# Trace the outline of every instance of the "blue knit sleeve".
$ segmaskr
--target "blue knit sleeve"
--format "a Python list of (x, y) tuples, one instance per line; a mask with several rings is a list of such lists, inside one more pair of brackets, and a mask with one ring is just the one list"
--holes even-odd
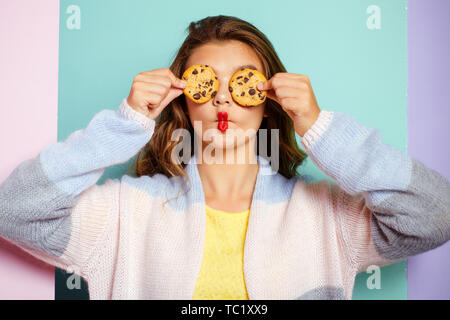
[[(450, 239), (450, 184), (442, 175), (426, 166), (406, 153), (382, 142), (380, 131), (361, 124), (351, 117), (341, 112), (332, 112), (322, 110), (317, 121), (303, 136), (302, 144), (314, 163), (337, 183), (333, 195), (339, 208), (343, 212), (340, 221), (344, 239), (348, 240), (352, 260), (357, 264), (359, 269), (382, 260), (389, 261), (397, 261), (434, 248), (443, 244)], [(371, 253), (370, 246), (373, 246), (376, 254)], [(374, 259), (375, 255), (382, 259)]]
[[(110, 208), (112, 199), (118, 198), (118, 194), (105, 194), (100, 186), (95, 185), (107, 167), (128, 161), (149, 141), (153, 133), (155, 122), (132, 109), (124, 99), (116, 110), (103, 110), (96, 114), (85, 129), (75, 131), (64, 141), (49, 145), (35, 157), (24, 161), (16, 167), (6, 180), (0, 186), (0, 235), (25, 249), (37, 250), (54, 257), (61, 256), (65, 250), (74, 226), (70, 213), (77, 203), (80, 195), (85, 191), (95, 193), (84, 198), (104, 199), (104, 204), (97, 202), (98, 208), (93, 208), (93, 214), (99, 214), (98, 210)], [(119, 191), (114, 185), (120, 184), (119, 180), (108, 180), (108, 190)], [(102, 231), (97, 229), (98, 235)]]

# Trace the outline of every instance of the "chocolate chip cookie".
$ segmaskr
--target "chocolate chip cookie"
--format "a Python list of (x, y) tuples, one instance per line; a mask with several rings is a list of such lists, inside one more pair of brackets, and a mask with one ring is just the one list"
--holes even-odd
[(219, 82), (216, 76), (214, 71), (211, 67), (207, 65), (197, 64), (198, 65), (193, 65), (184, 71), (182, 78), (187, 84), (186, 88), (183, 90), (184, 94), (188, 97), (193, 101), (200, 104), (208, 101), (216, 95), (219, 87)]
[(262, 73), (257, 70), (252, 69), (248, 68), (243, 68), (234, 73), (229, 83), (229, 89), (234, 100), (234, 101), (243, 106), (255, 106), (260, 104), (264, 102), (267, 95), (266, 91), (261, 91), (257, 89), (258, 83), (267, 81), (265, 77)]

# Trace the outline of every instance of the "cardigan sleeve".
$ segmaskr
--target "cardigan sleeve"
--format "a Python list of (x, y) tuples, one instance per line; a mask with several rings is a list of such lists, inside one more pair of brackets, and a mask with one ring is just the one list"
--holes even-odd
[(153, 133), (155, 122), (132, 109), (124, 99), (116, 110), (103, 110), (95, 115), (86, 128), (73, 132), (64, 142), (58, 142), (47, 147), (35, 157), (19, 164), (0, 186), (0, 235), (41, 260), (58, 267), (78, 273), (82, 273), (97, 244), (117, 218), (120, 187), (120, 179), (109, 179), (102, 185), (95, 185), (107, 167), (128, 161), (149, 141)]
[(354, 267), (359, 271), (365, 270), (370, 265), (387, 265), (442, 245), (450, 239), (450, 183), (441, 175), (406, 153), (382, 142), (381, 135), (378, 130), (363, 125), (342, 112), (322, 110), (317, 120), (302, 138), (302, 144), (313, 162), (337, 183), (330, 184), (330, 193), (336, 213), (337, 231), (344, 242), (343, 250)]

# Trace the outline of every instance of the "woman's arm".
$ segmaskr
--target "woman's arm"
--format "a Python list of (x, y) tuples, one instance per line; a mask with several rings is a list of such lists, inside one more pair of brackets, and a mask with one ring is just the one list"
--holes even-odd
[(446, 179), (407, 154), (382, 143), (380, 133), (374, 129), (362, 125), (344, 113), (321, 111), (317, 103), (309, 76), (289, 73), (277, 73), (271, 79), (258, 85), (258, 89), (267, 91), (268, 97), (278, 102), (283, 109), (293, 120), (295, 130), (302, 138), (302, 143), (314, 163), (324, 172), (339, 184), (331, 186), (330, 191), (337, 216), (339, 237), (344, 241), (344, 250), (355, 268), (362, 269), (371, 264), (388, 264), (436, 247), (446, 242), (450, 237), (450, 185)]
[(426, 167), (422, 163), (403, 152), (382, 142), (380, 131), (362, 125), (346, 114), (339, 112), (322, 111), (317, 120), (302, 138), (302, 144), (314, 163), (338, 183), (330, 186), (337, 216), (338, 230), (346, 246), (345, 250), (354, 266), (360, 271), (372, 264), (385, 265), (434, 248), (443, 244), (450, 239), (450, 184), (445, 178), (435, 171)]
[(132, 109), (124, 100), (117, 110), (104, 110), (96, 114), (85, 129), (76, 131), (70, 135), (66, 141), (53, 144), (46, 148), (37, 156), (21, 163), (0, 186), (0, 235), (41, 259), (60, 268), (82, 268), (91, 254), (95, 244), (102, 235), (109, 221), (117, 214), (120, 185), (120, 180), (107, 180), (105, 184), (100, 186), (96, 185), (105, 168), (128, 161), (150, 140), (155, 126), (155, 121)]

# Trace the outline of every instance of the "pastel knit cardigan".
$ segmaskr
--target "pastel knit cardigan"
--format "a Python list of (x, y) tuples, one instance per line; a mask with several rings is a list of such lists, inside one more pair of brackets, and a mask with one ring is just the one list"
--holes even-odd
[[(85, 129), (76, 131), (65, 141), (48, 146), (34, 158), (22, 162), (0, 186), (0, 234), (41, 260), (84, 277), (88, 283), (90, 299), (192, 299), (202, 260), (205, 232), (205, 199), (194, 155), (186, 168), (192, 187), (185, 194), (180, 177), (168, 178), (162, 174), (137, 178), (125, 175), (118, 179), (109, 179), (102, 185), (96, 185), (106, 167), (127, 162), (147, 144), (153, 134), (155, 122), (131, 109), (125, 98), (117, 110), (103, 110), (96, 114)], [(257, 157), (260, 166), (252, 199), (244, 252), (244, 277), (250, 299), (351, 299), (355, 275), (371, 265), (387, 265), (441, 245), (450, 238), (450, 184), (444, 177), (401, 151), (382, 142), (379, 131), (362, 125), (342, 112), (322, 110), (316, 122), (304, 135), (301, 142), (314, 164), (334, 180), (310, 181), (304, 176), (287, 179), (279, 174), (267, 174), (271, 164), (262, 157)]]

